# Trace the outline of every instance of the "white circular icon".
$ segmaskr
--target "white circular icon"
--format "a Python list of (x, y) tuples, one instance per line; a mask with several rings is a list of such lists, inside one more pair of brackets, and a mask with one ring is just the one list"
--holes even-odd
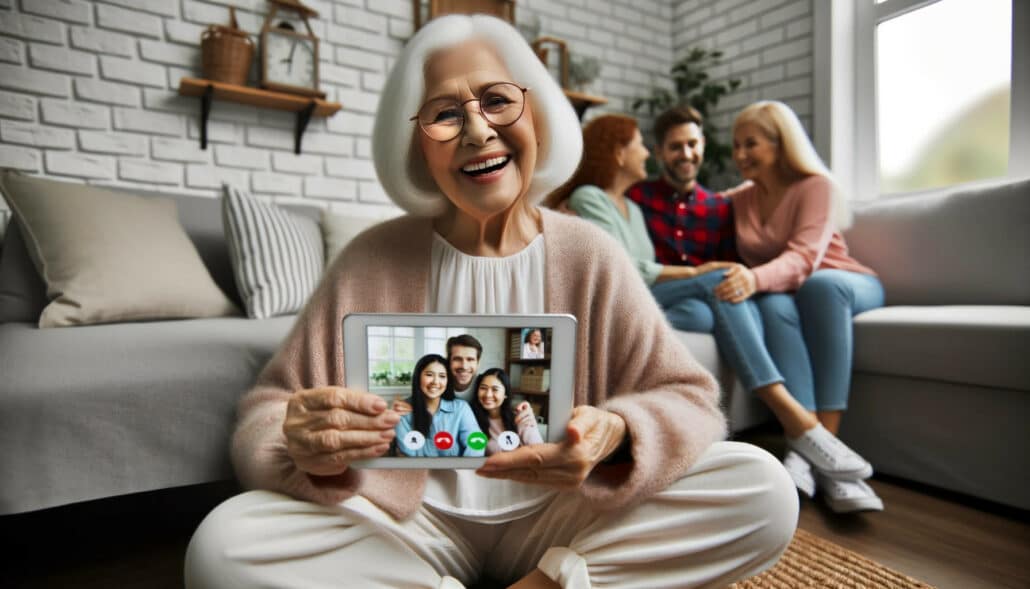
[(418, 451), (425, 445), (426, 439), (418, 430), (409, 431), (404, 437), (403, 442), (406, 448), (411, 451)]
[(511, 451), (519, 447), (521, 443), (519, 436), (515, 432), (509, 431), (504, 431), (499, 436), (497, 441), (500, 448), (505, 451)]

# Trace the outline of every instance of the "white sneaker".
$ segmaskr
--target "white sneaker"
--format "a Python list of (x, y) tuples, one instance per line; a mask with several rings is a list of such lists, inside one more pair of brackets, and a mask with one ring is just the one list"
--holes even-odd
[(871, 487), (862, 480), (840, 480), (818, 475), (818, 484), (821, 496), (834, 513), (847, 513), (861, 511), (880, 511), (884, 510), (884, 504)]
[(869, 478), (873, 472), (872, 466), (864, 459), (827, 430), (819, 424), (805, 432), (802, 436), (793, 439), (787, 438), (788, 448), (794, 450), (807, 460), (817, 472), (825, 476), (841, 480), (855, 480)]
[(800, 493), (810, 499), (814, 496), (816, 487), (816, 481), (810, 464), (799, 454), (792, 450), (788, 450), (783, 459), (782, 464), (787, 471)]

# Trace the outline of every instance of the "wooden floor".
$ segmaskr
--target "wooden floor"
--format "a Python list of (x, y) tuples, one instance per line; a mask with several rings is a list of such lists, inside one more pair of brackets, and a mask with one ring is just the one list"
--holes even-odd
[[(233, 484), (218, 484), (136, 495), (115, 500), (103, 500), (27, 514), (0, 517), (0, 539), (3, 543), (0, 587), (154, 588), (177, 588), (182, 586), (182, 556), (193, 529), (212, 506), (235, 492)], [(886, 504), (886, 512), (846, 516), (835, 515), (817, 502), (802, 501), (800, 527), (906, 574), (943, 589), (1030, 588), (1030, 514), (879, 477), (871, 482)], [(767, 446), (761, 436), (752, 441)]]

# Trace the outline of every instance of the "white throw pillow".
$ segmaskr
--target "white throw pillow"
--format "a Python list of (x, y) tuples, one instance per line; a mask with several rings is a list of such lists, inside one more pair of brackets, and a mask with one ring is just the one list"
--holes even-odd
[(324, 247), (320, 227), (316, 221), (290, 212), (270, 203), (262, 202), (244, 191), (226, 184), (223, 188), (223, 221), (236, 283), (248, 316), (258, 319), (299, 312), (316, 286), (324, 269)]

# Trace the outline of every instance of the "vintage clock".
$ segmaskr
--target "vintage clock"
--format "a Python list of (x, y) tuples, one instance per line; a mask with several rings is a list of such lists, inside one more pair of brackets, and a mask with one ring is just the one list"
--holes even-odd
[[(265, 20), (261, 33), (261, 53), (262, 59), (261, 86), (266, 89), (310, 96), (325, 97), (324, 93), (319, 90), (319, 40), (314, 34), (308, 22), (308, 17), (318, 17), (317, 12), (305, 6), (298, 0), (269, 0), (272, 8)], [(307, 33), (299, 32), (288, 22), (284, 21), (273, 25), (274, 18), (280, 8), (298, 13)]]

